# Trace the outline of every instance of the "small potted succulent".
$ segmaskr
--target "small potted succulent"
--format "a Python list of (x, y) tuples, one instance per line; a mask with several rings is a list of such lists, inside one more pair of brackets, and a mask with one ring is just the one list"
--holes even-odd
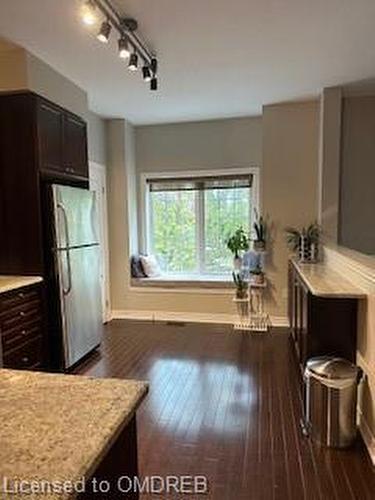
[(238, 314), (241, 320), (243, 320), (248, 317), (249, 313), (249, 305), (248, 284), (243, 275), (240, 271), (234, 271), (232, 274), (234, 285), (235, 283), (235, 295), (234, 302), (236, 303), (237, 309)]
[(298, 254), (300, 262), (317, 262), (320, 236), (320, 226), (316, 223), (312, 223), (307, 227), (303, 227), (301, 230), (291, 227), (284, 228), (287, 235), (287, 243), (290, 249)]
[(255, 214), (255, 218), (253, 226), (255, 232), (256, 238), (253, 242), (254, 251), (261, 252), (265, 251), (266, 247), (267, 225), (264, 217), (260, 215), (258, 211), (255, 208), (254, 212)]
[(234, 233), (229, 236), (226, 241), (227, 248), (231, 251), (234, 257), (234, 268), (240, 270), (242, 265), (242, 259), (239, 252), (245, 252), (249, 250), (249, 238), (247, 234), (242, 227), (239, 227)]
[(260, 285), (264, 284), (265, 279), (265, 275), (264, 272), (260, 266), (261, 265), (256, 265), (258, 266), (250, 270), (250, 282), (256, 285)]

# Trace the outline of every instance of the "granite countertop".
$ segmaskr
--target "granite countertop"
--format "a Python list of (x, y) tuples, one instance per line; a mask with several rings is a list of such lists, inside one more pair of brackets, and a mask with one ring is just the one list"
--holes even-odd
[(14, 276), (0, 275), (0, 294), (3, 293), (39, 283), (43, 281), (43, 278), (38, 276)]
[[(148, 383), (130, 380), (98, 379), (74, 375), (53, 374), (0, 369), (0, 496), (4, 476), (8, 481), (21, 480), (32, 480), (53, 482), (60, 481), (77, 481), (84, 476), (88, 479), (123, 429), (132, 417), (148, 391)], [(29, 499), (60, 500), (75, 497), (68, 494), (39, 494), (26, 495)], [(15, 495), (8, 498), (17, 499), (22, 497)]]
[(328, 266), (323, 263), (300, 263), (296, 260), (292, 259), (294, 266), (304, 282), (313, 295), (330, 298), (354, 298), (359, 299), (366, 298), (366, 293), (343, 276), (336, 272), (331, 270)]

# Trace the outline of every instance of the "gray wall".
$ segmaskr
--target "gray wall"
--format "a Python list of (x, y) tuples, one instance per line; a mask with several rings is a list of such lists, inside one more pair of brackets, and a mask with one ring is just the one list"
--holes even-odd
[(171, 170), (189, 170), (196, 169), (242, 167), (246, 167), (253, 164), (260, 165), (262, 156), (262, 121), (260, 117), (195, 122), (144, 126), (136, 127), (136, 145), (137, 173)]
[(366, 97), (348, 97), (344, 99), (343, 104), (341, 180), (340, 187), (340, 193), (339, 244), (370, 255), (375, 255), (375, 232), (373, 228), (375, 211), (375, 96)]
[(86, 116), (87, 123), (88, 129), (88, 152), (90, 160), (103, 165), (106, 165), (107, 161), (107, 149), (106, 126), (106, 120), (102, 118), (98, 115), (88, 110)]

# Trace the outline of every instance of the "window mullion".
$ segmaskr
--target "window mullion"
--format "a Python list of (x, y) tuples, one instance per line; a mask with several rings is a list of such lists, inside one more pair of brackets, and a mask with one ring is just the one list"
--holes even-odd
[(204, 194), (204, 190), (200, 189), (202, 190), (198, 190), (197, 197), (198, 204), (197, 211), (198, 235), (198, 268), (199, 274), (204, 274), (205, 270), (205, 212), (204, 201), (205, 197)]

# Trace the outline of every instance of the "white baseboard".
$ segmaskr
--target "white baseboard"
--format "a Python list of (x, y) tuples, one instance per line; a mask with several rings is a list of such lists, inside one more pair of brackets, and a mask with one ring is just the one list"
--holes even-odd
[[(129, 310), (114, 310), (112, 313), (112, 319), (127, 319), (140, 320), (163, 321), (176, 321), (219, 324), (233, 324), (238, 321), (237, 315), (220, 313), (214, 314), (190, 312), (153, 311), (141, 311), (137, 310), (133, 311)], [(286, 317), (272, 316), (270, 318), (272, 326), (279, 327), (288, 327), (289, 323)]]
[(375, 466), (375, 437), (365, 419), (362, 413), (359, 410), (359, 429), (367, 449), (373, 465)]

